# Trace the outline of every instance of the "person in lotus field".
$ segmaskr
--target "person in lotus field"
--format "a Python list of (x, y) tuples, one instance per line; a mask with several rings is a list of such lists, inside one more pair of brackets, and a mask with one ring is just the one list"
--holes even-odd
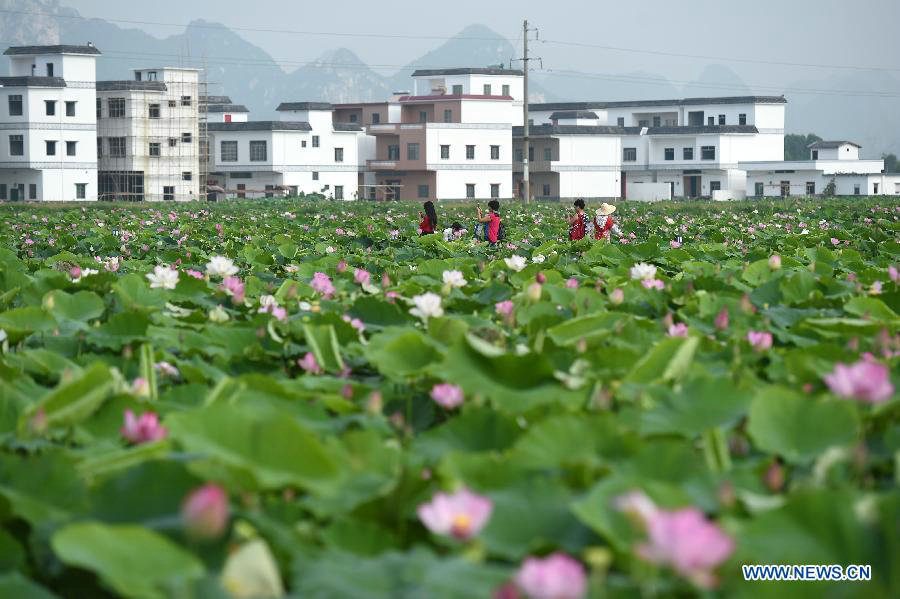
[(445, 242), (454, 241), (458, 240), (465, 235), (466, 231), (459, 222), (453, 222), (451, 227), (444, 229), (443, 234)]
[(594, 232), (594, 238), (598, 240), (610, 240), (612, 233), (619, 237), (624, 236), (621, 230), (617, 225), (612, 215), (616, 210), (616, 206), (604, 202), (597, 210), (593, 220)]
[(569, 225), (569, 240), (573, 241), (583, 239), (587, 233), (589, 224), (588, 218), (585, 212), (585, 205), (584, 200), (580, 198), (574, 201), (575, 213), (566, 219)]
[(487, 241), (493, 245), (503, 238), (503, 230), (502, 221), (499, 214), (500, 205), (498, 200), (491, 200), (488, 205), (490, 211), (487, 215), (483, 215), (480, 205), (477, 208), (477, 213), (476, 238)]
[(424, 214), (420, 211), (419, 216), (422, 220), (419, 225), (419, 234), (422, 236), (434, 233), (438, 224), (438, 221), (434, 205), (432, 201), (428, 201), (423, 204)]

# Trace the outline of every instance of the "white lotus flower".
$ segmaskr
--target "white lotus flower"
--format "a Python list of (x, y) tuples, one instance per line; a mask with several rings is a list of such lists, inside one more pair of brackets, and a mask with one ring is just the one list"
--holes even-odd
[(212, 256), (206, 266), (206, 272), (211, 277), (224, 277), (236, 275), (239, 271), (232, 260), (226, 257), (218, 256)]
[(86, 277), (94, 274), (98, 274), (98, 270), (87, 268), (83, 268), (85, 269), (81, 269), (79, 276), (73, 279), (73, 283), (79, 283), (82, 279)]
[(430, 317), (439, 317), (443, 315), (443, 310), (441, 304), (441, 296), (431, 292), (427, 292), (421, 295), (413, 296), (412, 301), (416, 306), (409, 311), (413, 315), (426, 320)]
[(295, 273), (299, 271), (299, 267), (293, 264), (292, 264), (285, 266), (285, 271), (289, 273)]
[(217, 306), (209, 311), (209, 320), (216, 323), (220, 323), (228, 321), (230, 317), (226, 311), (220, 306)]
[(453, 270), (451, 271), (443, 271), (443, 282), (451, 287), (455, 287), (459, 288), (464, 287), (467, 283), (461, 271)]
[(666, 217), (665, 220), (666, 223), (670, 225), (674, 225), (675, 223), (675, 221), (670, 217)]
[(655, 278), (657, 270), (656, 266), (644, 263), (640, 263), (633, 266), (630, 270), (630, 275), (633, 280), (650, 280)]
[(526, 259), (522, 256), (518, 255), (514, 255), (508, 258), (505, 258), (505, 262), (508, 268), (517, 272), (518, 272), (524, 269), (526, 265)]
[(539, 264), (544, 262), (545, 261), (545, 257), (541, 254), (537, 254), (531, 257), (531, 259), (533, 263), (535, 263)]
[(150, 288), (175, 289), (178, 281), (179, 275), (177, 270), (161, 265), (154, 267), (154, 273), (149, 273), (145, 276), (150, 282)]
[(261, 307), (266, 308), (270, 306), (277, 306), (278, 302), (276, 298), (272, 295), (263, 295), (259, 297), (259, 303)]
[(330, 254), (335, 252), (336, 251), (334, 247), (331, 246), (327, 246), (325, 250), (327, 254)]

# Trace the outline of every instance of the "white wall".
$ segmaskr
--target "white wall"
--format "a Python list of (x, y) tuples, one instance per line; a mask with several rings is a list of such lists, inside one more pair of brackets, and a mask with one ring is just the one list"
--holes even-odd
[(511, 198), (513, 194), (511, 169), (503, 170), (436, 170), (436, 198), (442, 200), (466, 199), (466, 184), (473, 183), (475, 187), (476, 200), (490, 200), (490, 184), (500, 184), (499, 195), (501, 199)]
[(515, 112), (512, 101), (496, 100), (464, 100), (460, 102), (461, 106), (460, 110), (461, 114), (460, 119), (460, 123), (494, 123), (511, 124), (515, 122), (521, 121), (521, 110)]
[[(428, 170), (453, 168), (458, 169), (482, 169), (487, 168), (503, 170), (511, 174), (512, 154), (512, 126), (500, 125), (485, 125), (475, 126), (453, 123), (428, 123), (426, 126), (425, 155)], [(440, 153), (440, 145), (450, 145), (449, 159), (442, 159)], [(499, 145), (499, 158), (495, 160), (490, 158), (490, 145)], [(466, 158), (466, 145), (475, 145), (475, 157), (471, 160)]]
[(559, 193), (561, 198), (617, 198), (621, 195), (620, 173), (616, 171), (558, 171)]
[(664, 183), (649, 183), (644, 182), (628, 185), (626, 188), (626, 199), (634, 201), (651, 201), (672, 200), (670, 184)]

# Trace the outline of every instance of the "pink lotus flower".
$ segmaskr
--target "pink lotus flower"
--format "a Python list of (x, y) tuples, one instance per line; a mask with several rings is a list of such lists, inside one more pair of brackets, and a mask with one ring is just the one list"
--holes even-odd
[(587, 588), (587, 582), (585, 570), (581, 563), (564, 553), (558, 552), (544, 558), (529, 557), (525, 559), (515, 578), (516, 585), (532, 599), (580, 599), (585, 595)]
[(836, 238), (832, 237), (830, 240), (833, 246), (834, 245), (839, 245), (840, 241)]
[(863, 359), (851, 365), (838, 363), (830, 374), (825, 375), (823, 379), (833, 393), (842, 397), (874, 404), (883, 402), (889, 399), (894, 393), (894, 388), (891, 382), (888, 367), (871, 359)]
[(889, 275), (890, 280), (895, 283), (900, 283), (900, 271), (893, 265), (889, 265), (887, 270)]
[(331, 297), (334, 294), (335, 290), (330, 278), (325, 274), (320, 272), (315, 272), (311, 282), (312, 288), (317, 292), (323, 295), (327, 299)]
[(496, 313), (504, 317), (509, 317), (513, 314), (515, 306), (513, 302), (509, 300), (504, 300), (506, 301), (496, 302), (495, 307)]
[(244, 285), (240, 278), (233, 276), (228, 276), (222, 282), (221, 289), (231, 294), (233, 304), (239, 304), (243, 303), (245, 296), (245, 292)]
[(361, 320), (357, 318), (352, 318), (350, 315), (346, 314), (341, 318), (359, 332), (363, 332), (365, 329), (365, 324)]
[(682, 244), (680, 242), (673, 240), (671, 241), (670, 242), (670, 246), (672, 249), (676, 249), (680, 248)]
[(716, 317), (714, 321), (714, 325), (717, 330), (726, 330), (729, 326), (729, 313), (727, 308), (723, 308)]
[(298, 365), (306, 372), (312, 374), (320, 374), (322, 370), (315, 357), (311, 352), (307, 352), (303, 358), (297, 361)]
[(345, 261), (344, 260), (340, 260), (337, 265), (336, 269), (338, 273), (342, 273), (347, 269), (347, 265)]
[(688, 337), (688, 326), (683, 323), (676, 323), (669, 326), (668, 331), (668, 337)]
[(777, 270), (781, 268), (782, 264), (781, 256), (774, 253), (768, 260), (768, 264), (771, 270)]
[(223, 235), (223, 228), (221, 224), (220, 223), (216, 223), (215, 225), (215, 229), (216, 229), (218, 235), (221, 236)]
[(535, 276), (536, 283), (543, 284), (546, 282), (546, 277), (543, 272), (539, 271), (538, 271)]
[(763, 332), (749, 331), (747, 334), (747, 339), (757, 352), (762, 352), (771, 348), (773, 343), (773, 337), (771, 333), (767, 332)]
[(651, 279), (647, 280), (641, 280), (641, 284), (647, 289), (651, 289), (664, 290), (665, 286), (663, 281), (658, 279)]
[(619, 305), (623, 303), (624, 299), (624, 294), (623, 289), (617, 288), (612, 291), (609, 295), (610, 302), (614, 305)]
[(371, 274), (367, 271), (363, 269), (356, 269), (354, 273), (354, 279), (356, 283), (362, 286), (369, 285), (371, 280)]
[(161, 440), (167, 436), (167, 429), (160, 425), (157, 414), (152, 412), (144, 412), (140, 417), (136, 418), (132, 410), (125, 410), (124, 415), (124, 424), (120, 431), (122, 437), (132, 444), (137, 444)]
[(493, 503), (489, 498), (472, 493), (464, 488), (452, 494), (440, 492), (436, 493), (430, 502), (419, 505), (417, 511), (419, 518), (428, 529), (436, 534), (449, 535), (461, 540), (466, 540), (478, 534), (487, 523), (493, 508)]
[(566, 281), (566, 287), (570, 289), (576, 289), (579, 287), (579, 283), (576, 278), (571, 278)]
[(188, 270), (187, 269), (186, 274), (196, 279), (198, 279), (202, 280), (204, 277), (203, 273), (200, 272), (195, 270)]
[(191, 492), (184, 500), (181, 510), (181, 517), (190, 536), (197, 539), (214, 539), (220, 537), (224, 532), (228, 524), (229, 512), (228, 496), (220, 486), (215, 484), (207, 484)]
[(463, 403), (464, 395), (460, 386), (448, 383), (437, 384), (432, 388), (431, 395), (432, 399), (438, 404), (447, 409), (454, 409)]

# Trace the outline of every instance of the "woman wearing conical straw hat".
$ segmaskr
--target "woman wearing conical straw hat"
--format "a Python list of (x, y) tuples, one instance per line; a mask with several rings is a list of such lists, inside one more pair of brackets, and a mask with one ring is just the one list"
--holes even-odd
[(594, 238), (599, 240), (602, 239), (609, 240), (612, 234), (621, 237), (622, 232), (617, 225), (612, 215), (616, 210), (616, 206), (604, 202), (596, 211), (594, 219)]

